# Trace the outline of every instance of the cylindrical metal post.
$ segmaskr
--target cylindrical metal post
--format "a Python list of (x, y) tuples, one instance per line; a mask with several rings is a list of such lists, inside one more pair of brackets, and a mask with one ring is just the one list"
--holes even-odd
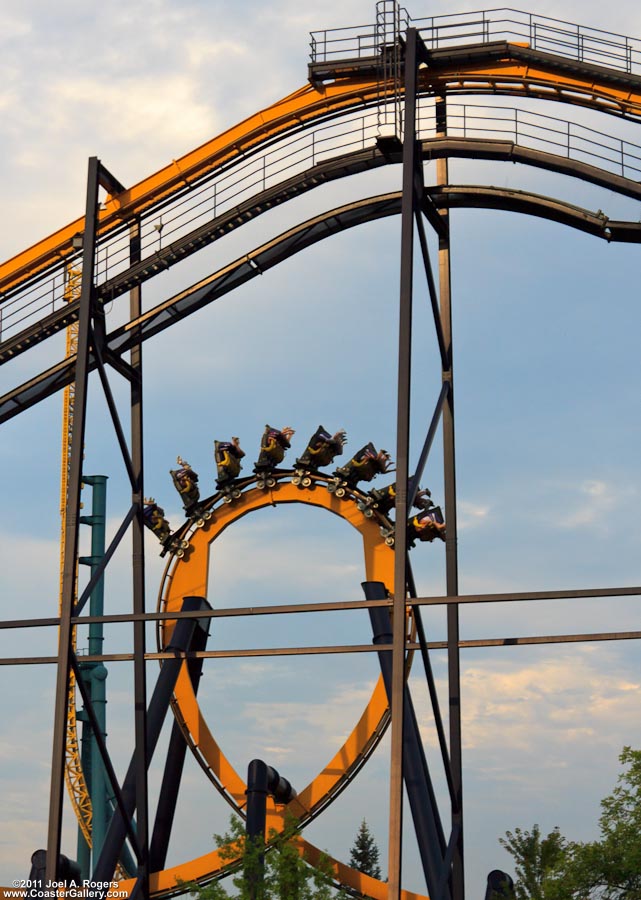
[(262, 886), (264, 879), (264, 855), (263, 848), (265, 839), (267, 795), (271, 794), (279, 803), (288, 803), (296, 794), (291, 784), (274, 769), (261, 760), (255, 759), (249, 763), (248, 769), (246, 794), (247, 798), (246, 836), (249, 843), (245, 858), (245, 876), (249, 889), (249, 894), (252, 899), (262, 896)]
[[(105, 554), (106, 538), (105, 524), (106, 516), (106, 484), (109, 477), (102, 475), (83, 476), (84, 483), (92, 486), (92, 512), (90, 517), (81, 517), (80, 522), (91, 525), (91, 558), (90, 562), (92, 575)], [(103, 625), (99, 622), (92, 622), (89, 626), (89, 636), (88, 651), (90, 655), (102, 655), (103, 641)], [(104, 578), (100, 578), (92, 591), (90, 601), (90, 616), (102, 616), (104, 612)]]
[[(92, 735), (90, 739), (91, 782), (90, 793), (92, 808), (92, 857), (95, 862), (99, 857), (108, 823), (108, 784), (103, 762), (96, 740)], [(80, 521), (91, 526), (91, 557), (87, 560), (81, 558), (80, 562), (88, 562), (93, 574), (104, 557), (106, 541), (106, 486), (108, 477), (103, 475), (83, 476), (84, 483), (92, 487), (92, 511), (90, 516), (81, 516)], [(82, 668), (86, 673), (93, 707), (102, 737), (106, 740), (106, 686), (107, 670), (103, 663)], [(88, 650), (90, 655), (100, 655), (103, 651), (103, 623), (93, 621), (89, 626)], [(95, 617), (104, 615), (104, 578), (100, 577), (91, 593), (90, 602), (90, 616)]]
[[(76, 717), (77, 722), (82, 722), (80, 745), (80, 755), (83, 774), (85, 783), (90, 796), (91, 794), (91, 728), (84, 710), (78, 710)], [(91, 872), (91, 848), (86, 839), (83, 831), (79, 824), (78, 829), (77, 852), (76, 857), (83, 879), (89, 879)]]
[(246, 793), (247, 799), (247, 810), (246, 831), (248, 839), (264, 838), (266, 821), (266, 800), (268, 793), (268, 765), (261, 760), (253, 759), (248, 766), (247, 787)]
[[(92, 856), (95, 863), (99, 857), (103, 845), (108, 823), (107, 779), (102, 759), (97, 742), (92, 738), (91, 745), (91, 762), (92, 780), (91, 789), (92, 811)], [(106, 687), (107, 669), (102, 663), (91, 668), (90, 679), (90, 685), (92, 705), (103, 737), (106, 739)]]

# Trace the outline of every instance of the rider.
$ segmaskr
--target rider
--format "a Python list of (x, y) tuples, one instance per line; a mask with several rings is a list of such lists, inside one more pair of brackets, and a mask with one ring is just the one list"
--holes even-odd
[(170, 470), (174, 485), (181, 496), (185, 510), (197, 503), (200, 497), (199, 489), (197, 485), (198, 479), (198, 474), (191, 468), (190, 464), (178, 456), (177, 463), (180, 467), (178, 470)]
[(377, 452), (373, 444), (370, 442), (359, 450), (351, 460), (344, 466), (337, 469), (334, 475), (347, 482), (353, 488), (360, 481), (371, 481), (376, 475), (388, 472), (391, 465), (391, 458), (389, 452), (382, 450)]
[(259, 458), (254, 467), (254, 472), (258, 472), (262, 470), (271, 470), (283, 460), (287, 449), (291, 446), (290, 440), (295, 432), (291, 427), (287, 426), (280, 430), (267, 425), (261, 439)]
[(242, 467), (240, 460), (245, 456), (245, 452), (241, 449), (238, 437), (232, 437), (231, 442), (227, 442), (215, 441), (215, 459), (217, 467), (217, 473), (216, 486), (220, 488), (233, 482), (238, 476)]
[(438, 507), (433, 506), (429, 508), (421, 510), (417, 515), (410, 517), (408, 524), (408, 538), (411, 540), (417, 540), (425, 542), (431, 542), (437, 537), (444, 541), (446, 540), (445, 532), (446, 526), (441, 512)]
[(156, 535), (161, 543), (164, 543), (171, 534), (171, 529), (168, 521), (164, 516), (164, 509), (157, 505), (154, 498), (144, 498), (143, 517), (144, 524)]
[(316, 472), (321, 467), (329, 465), (335, 457), (342, 454), (347, 439), (345, 430), (340, 430), (332, 436), (320, 425), (310, 440), (306, 449), (301, 457), (295, 461), (297, 468), (308, 469)]

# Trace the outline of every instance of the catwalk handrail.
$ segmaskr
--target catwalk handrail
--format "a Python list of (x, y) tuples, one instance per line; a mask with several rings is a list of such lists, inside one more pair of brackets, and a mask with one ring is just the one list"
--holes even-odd
[[(511, 8), (495, 8), (491, 9), (420, 18), (409, 17), (409, 25), (416, 28), (428, 49), (433, 50), (468, 44), (484, 44), (499, 40), (524, 42), (532, 49), (633, 74), (641, 74), (641, 40), (612, 32)], [(311, 32), (311, 63), (325, 63), (348, 58), (362, 59), (375, 56), (380, 50), (380, 33), (375, 24), (346, 28), (328, 29)]]

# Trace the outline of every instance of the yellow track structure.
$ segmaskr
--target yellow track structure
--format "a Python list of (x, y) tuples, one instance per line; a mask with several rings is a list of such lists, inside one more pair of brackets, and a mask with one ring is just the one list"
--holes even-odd
[[(89, 793), (82, 769), (78, 741), (75, 697), (76, 689), (75, 675), (70, 672), (67, 723), (65, 776), (68, 792), (80, 827), (87, 842), (91, 847), (91, 831), (92, 809)], [(73, 383), (64, 389), (63, 400), (60, 492), (60, 513), (61, 521), (60, 544), (60, 555), (59, 614), (61, 610), (65, 546), (66, 512), (71, 436), (74, 416), (75, 386)], [(67, 268), (64, 299), (69, 303), (79, 299), (81, 286), (81, 271), (74, 268)], [(66, 331), (66, 357), (77, 354), (78, 332), (78, 322), (71, 324)], [(74, 649), (76, 642), (74, 629), (73, 640)]]

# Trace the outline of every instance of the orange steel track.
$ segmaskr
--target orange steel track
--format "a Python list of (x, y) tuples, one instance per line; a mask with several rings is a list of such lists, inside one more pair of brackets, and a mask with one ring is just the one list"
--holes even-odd
[[(257, 113), (130, 188), (107, 199), (99, 215), (99, 232), (103, 234), (160, 200), (194, 182), (224, 163), (249, 151), (274, 138), (320, 119), (396, 96), (392, 83), (382, 84), (368, 77), (350, 76), (328, 84), (306, 85), (262, 111)], [(475, 49), (475, 61), (452, 64), (445, 59), (441, 64), (436, 53), (434, 65), (420, 71), (419, 90), (424, 94), (492, 93), (519, 94), (542, 99), (554, 99), (641, 119), (641, 80), (538, 53), (524, 50), (522, 45), (500, 42)], [(72, 237), (84, 229), (84, 219), (80, 218), (0, 265), (0, 292), (6, 292), (27, 278), (70, 254)]]
[[(167, 568), (161, 612), (179, 610), (186, 595), (207, 596), (210, 547), (228, 526), (254, 511), (281, 504), (300, 503), (327, 510), (342, 518), (359, 531), (363, 540), (365, 576), (367, 580), (393, 585), (394, 553), (381, 536), (377, 519), (365, 517), (352, 498), (338, 498), (326, 490), (323, 484), (305, 490), (287, 482), (280, 481), (273, 490), (252, 489), (244, 492), (236, 502), (215, 508), (212, 518), (191, 534), (189, 552), (181, 559), (174, 559)], [(380, 676), (369, 701), (358, 722), (342, 746), (321, 772), (286, 806), (278, 806), (268, 797), (267, 830), (282, 831), (288, 813), (304, 823), (327, 805), (361, 765), (364, 758), (380, 740), (390, 719), (385, 689)], [(246, 804), (246, 783), (233, 767), (211, 733), (197, 701), (185, 661), (175, 688), (174, 710), (189, 743), (212, 779), (236, 811), (240, 812)], [(179, 881), (206, 881), (221, 873), (229, 863), (222, 862), (218, 850), (152, 875), (149, 892), (156, 896), (173, 893)], [(330, 858), (329, 862), (338, 883), (374, 900), (386, 900), (388, 885)], [(311, 862), (319, 856), (320, 851), (301, 838), (298, 848)], [(159, 629), (161, 646), (165, 648), (175, 623), (170, 620), (162, 623)], [(419, 895), (404, 890), (402, 900), (425, 900)], [(135, 880), (119, 883), (119, 889), (132, 889)]]

